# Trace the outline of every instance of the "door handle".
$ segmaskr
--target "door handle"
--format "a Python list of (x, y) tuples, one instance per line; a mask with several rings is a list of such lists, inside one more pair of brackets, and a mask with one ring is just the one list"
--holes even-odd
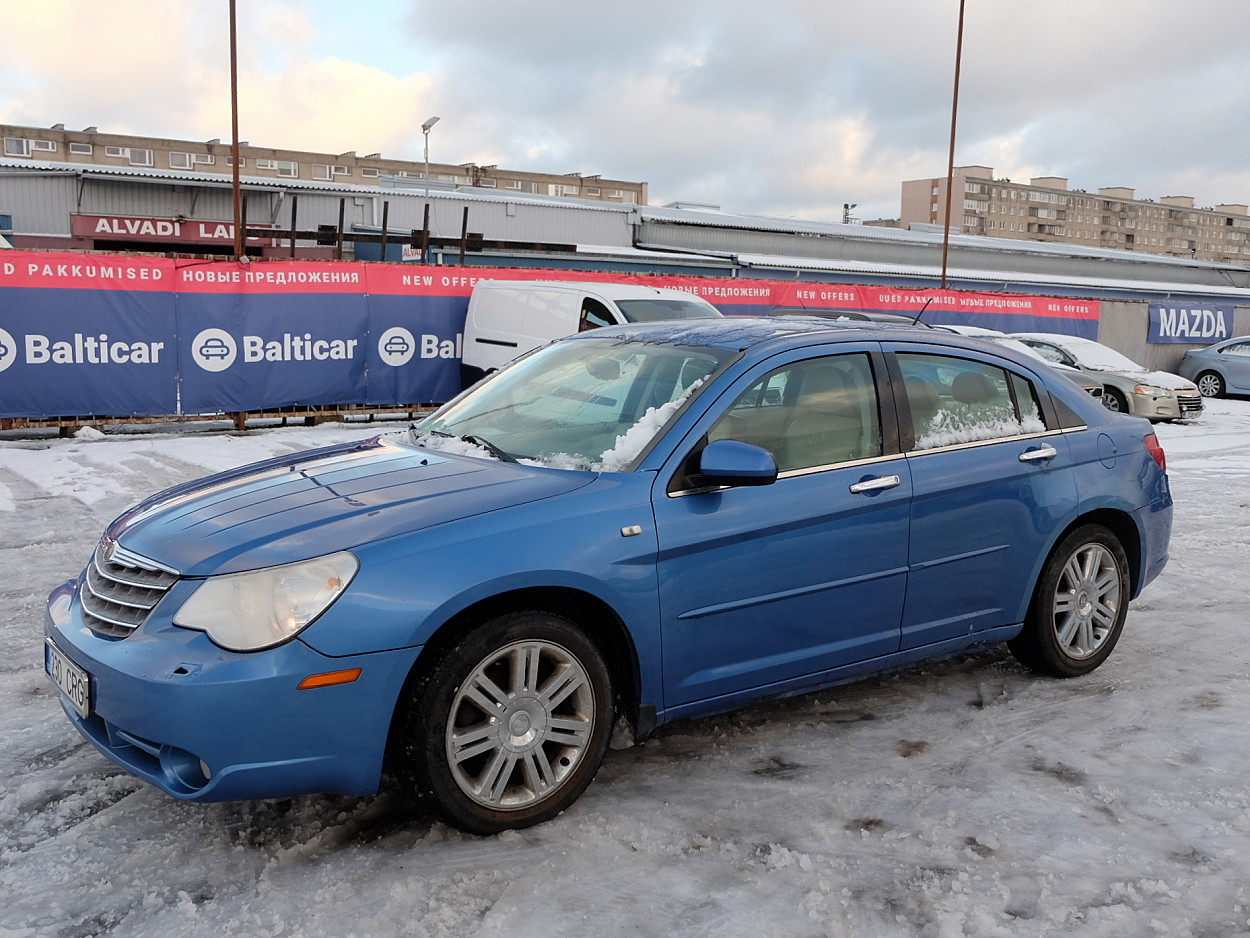
[(849, 487), (849, 491), (853, 494), (860, 494), (892, 488), (898, 486), (901, 481), (899, 475), (891, 475), (863, 481), (853, 484)]
[(1045, 444), (1037, 449), (1027, 451), (1019, 455), (1020, 462), (1033, 463), (1047, 461), (1054, 458), (1057, 454), (1057, 450), (1048, 444)]

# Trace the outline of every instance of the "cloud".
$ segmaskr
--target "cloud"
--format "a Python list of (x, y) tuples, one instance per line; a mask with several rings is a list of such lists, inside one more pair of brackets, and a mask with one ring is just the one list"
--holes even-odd
[[(740, 211), (814, 218), (840, 218), (842, 203), (857, 202), (863, 218), (897, 215), (901, 181), (945, 174), (959, 0), (876, 0), (872, 3), (782, 0), (764, 6), (743, 0), (638, 0), (630, 4), (587, 4), (561, 0), (482, 0), (458, 15), (429, 0), (376, 0), (364, 21), (358, 9), (321, 0), (240, 0), (241, 135), (253, 144), (335, 152), (353, 149), (419, 160), (424, 142), (419, 123), (435, 113), (443, 119), (430, 136), (431, 158), (556, 173), (577, 172), (648, 182), (653, 201), (702, 200)], [(1250, 27), (1250, 3), (1218, 0), (1188, 6), (1162, 0), (1015, 0), (1003, 4), (969, 0), (966, 9), (956, 163), (992, 165), (999, 176), (1066, 175), (1075, 188), (1128, 185), (1144, 195), (1193, 194), (1201, 204), (1250, 201), (1250, 172), (1241, 165), (1250, 132), (1250, 60), (1240, 48)], [(97, 125), (106, 130), (197, 139), (230, 137), (225, 5), (181, 0), (47, 0), (6, 6), (0, 40), (0, 119), (11, 123)]]

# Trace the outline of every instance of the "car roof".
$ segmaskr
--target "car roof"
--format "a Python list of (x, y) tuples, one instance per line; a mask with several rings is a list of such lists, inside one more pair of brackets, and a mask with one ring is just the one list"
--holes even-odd
[(709, 347), (740, 351), (769, 343), (786, 344), (786, 340), (809, 336), (825, 341), (896, 341), (903, 338), (964, 348), (977, 347), (953, 333), (943, 333), (926, 326), (913, 326), (856, 320), (832, 321), (816, 317), (784, 316), (775, 318), (730, 316), (720, 319), (677, 320), (604, 327), (569, 337), (565, 341), (594, 338), (613, 338), (630, 341), (656, 342)]
[(1013, 336), (1001, 331), (978, 326), (966, 325), (942, 324), (934, 328), (946, 330), (953, 332), (960, 335), (979, 337), (1006, 337), (1011, 338)]
[(515, 280), (502, 280), (484, 279), (475, 284), (475, 288), (496, 289), (532, 289), (538, 287), (547, 290), (597, 294), (613, 300), (657, 298), (671, 299), (684, 298), (697, 302), (706, 303), (705, 299), (689, 291), (675, 288), (654, 286), (647, 284), (629, 284), (595, 281)]
[(906, 314), (886, 311), (840, 309), (832, 308), (774, 307), (768, 314), (773, 317), (791, 316), (814, 317), (836, 322), (861, 321), (907, 325), (931, 325)]
[(1059, 346), (1071, 348), (1101, 346), (1106, 347), (1094, 340), (1067, 334), (1032, 332), (1009, 333), (1012, 338), (1047, 341)]

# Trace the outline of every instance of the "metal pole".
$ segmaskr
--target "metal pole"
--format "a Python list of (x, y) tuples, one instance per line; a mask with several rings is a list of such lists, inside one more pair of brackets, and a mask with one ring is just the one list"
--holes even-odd
[(385, 263), (387, 250), (388, 234), (389, 201), (383, 201), (382, 228), (380, 247), (380, 255), (379, 260)]
[(289, 257), (294, 259), (296, 255), (297, 212), (298, 196), (292, 194), (291, 201), (291, 226), (289, 234), (290, 242)]
[(231, 104), (232, 130), (232, 142), (231, 146), (233, 179), (234, 259), (238, 262), (244, 255), (244, 240), (241, 191), (240, 185), (238, 111), (237, 65), (236, 16), (236, 0), (230, 0), (229, 5)]
[(336, 242), (336, 260), (341, 260), (344, 237), (345, 205), (345, 198), (340, 198)]
[(953, 182), (958, 96), (959, 89), (965, 0), (960, 0), (955, 64), (948, 166), (946, 185), (945, 216), (943, 238), (941, 288), (946, 290), (952, 203), (954, 201)]
[(467, 236), (469, 209), (466, 205), (463, 210), (461, 238), (460, 243), (460, 266), (464, 267), (466, 258)]
[(430, 236), (430, 204), (426, 202), (424, 208), (421, 251), (422, 263), (428, 263)]
[(431, 129), (440, 119), (438, 116), (432, 116), (425, 121), (421, 126), (424, 138), (425, 174), (424, 172), (425, 186), (425, 195), (428, 199), (429, 191), (429, 179), (430, 175), (429, 160), (429, 133)]

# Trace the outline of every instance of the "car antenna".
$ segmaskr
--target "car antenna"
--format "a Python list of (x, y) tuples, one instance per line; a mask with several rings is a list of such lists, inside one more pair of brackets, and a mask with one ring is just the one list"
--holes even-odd
[(932, 301), (932, 296), (926, 300), (926, 302), (922, 308), (913, 319), (913, 325), (919, 324), (921, 317)]

